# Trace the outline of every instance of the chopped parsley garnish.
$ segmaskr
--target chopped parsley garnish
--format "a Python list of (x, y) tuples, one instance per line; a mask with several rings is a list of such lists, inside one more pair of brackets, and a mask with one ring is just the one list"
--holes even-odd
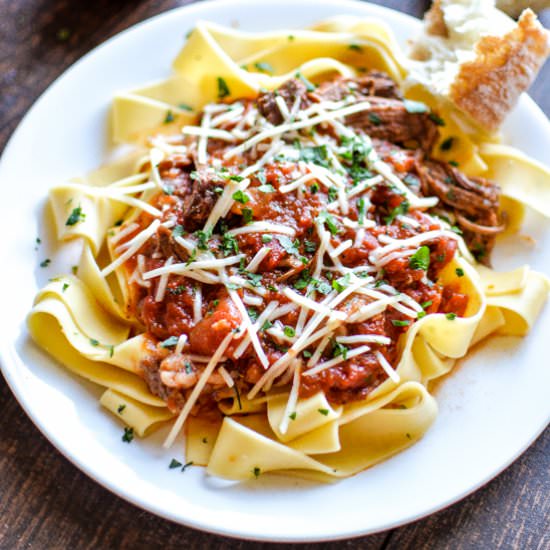
[(420, 304), (421, 306), (424, 310), (431, 306), (433, 303), (431, 299)]
[(428, 112), (428, 108), (426, 104), (414, 100), (405, 99), (403, 102), (405, 108), (408, 113), (413, 114), (417, 114), (424, 113)]
[(349, 348), (342, 344), (337, 342), (334, 342), (333, 347), (333, 357), (343, 356), (341, 357), (346, 361)]
[(426, 316), (426, 312), (425, 311), (421, 311), (417, 313), (417, 319), (420, 319)]
[(282, 235), (277, 235), (277, 239), (283, 248), (289, 255), (293, 255), (297, 256), (299, 255), (299, 251), (297, 247), (299, 243), (297, 240), (293, 242), (288, 236)]
[(239, 254), (239, 247), (236, 238), (232, 235), (226, 233), (222, 235), (221, 249), (225, 256), (228, 256), (232, 254)]
[(382, 122), (381, 118), (375, 113), (370, 112), (367, 116), (370, 122), (375, 126), (379, 126)]
[(170, 110), (168, 110), (163, 121), (165, 125), (166, 124), (173, 122), (175, 119), (173, 112)]
[(173, 230), (172, 231), (172, 236), (175, 237), (179, 237), (183, 236), (184, 232), (184, 228), (183, 226), (178, 224), (179, 225), (174, 226)]
[(384, 218), (384, 222), (389, 225), (393, 222), (396, 217), (400, 215), (404, 215), (408, 213), (410, 207), (410, 203), (406, 200), (403, 200), (398, 206), (393, 209), (389, 215)]
[(275, 188), (270, 184), (264, 184), (260, 186), (259, 185), (258, 190), (264, 193), (271, 193), (275, 192)]
[(163, 192), (167, 195), (173, 195), (174, 191), (174, 187), (169, 185), (164, 185), (163, 188)]
[(318, 412), (323, 415), (328, 417), (329, 411), (328, 409), (321, 408), (323, 409), (318, 409)]
[(159, 344), (163, 348), (169, 348), (175, 346), (178, 342), (178, 337), (174, 336), (171, 336)]
[(264, 331), (269, 329), (269, 328), (273, 327), (273, 323), (270, 321), (266, 320), (263, 324), (260, 330)]
[(295, 330), (293, 327), (289, 326), (285, 326), (283, 329), (283, 333), (288, 337), (291, 338), (295, 336)]
[(249, 208), (243, 208), (242, 211), (243, 220), (245, 224), (247, 224), (253, 221), (253, 213), (251, 209)]
[(435, 113), (431, 112), (428, 116), (436, 125), (441, 126), (445, 126), (445, 121)]
[(393, 320), (391, 321), (394, 326), (400, 327), (404, 327), (409, 325), (411, 321), (407, 320)]
[(328, 190), (328, 196), (329, 202), (332, 202), (336, 200), (338, 196), (338, 190), (334, 187), (330, 187)]
[(117, 413), (120, 414), (122, 414), (126, 407), (126, 404), (120, 404), (117, 409)]
[(341, 292), (346, 289), (350, 282), (350, 274), (348, 273), (344, 276), (339, 278), (332, 281), (332, 288), (339, 292)]
[(39, 264), (41, 268), (45, 268), (49, 266), (51, 262), (51, 259), (47, 258), (44, 260)]
[(308, 285), (310, 283), (311, 279), (310, 273), (308, 269), (304, 269), (300, 274), (299, 278), (293, 283), (294, 288), (298, 290), (305, 289)]
[(273, 67), (268, 63), (266, 62), (256, 62), (258, 63), (254, 63), (254, 66), (258, 71), (268, 73), (273, 73), (274, 71)]
[(199, 230), (194, 234), (196, 235), (198, 240), (197, 247), (201, 250), (207, 250), (208, 248), (208, 241), (212, 235), (212, 231), (211, 230), (207, 231)]
[(311, 358), (313, 354), (312, 353), (312, 352), (306, 349), (302, 351), (302, 354), (304, 358)]
[(358, 224), (363, 225), (365, 220), (366, 210), (366, 204), (364, 198), (360, 197), (357, 201), (358, 219)]
[(75, 265), (71, 267), (71, 271), (73, 275), (77, 275), (78, 271), (78, 267), (79, 266)]
[(458, 168), (459, 164), (457, 161), (453, 160), (449, 160), (448, 163), (453, 166)]
[(114, 350), (115, 346), (113, 345), (108, 345), (107, 347), (109, 351), (109, 357), (111, 357), (112, 358), (114, 354)]
[(181, 110), (188, 111), (190, 112), (193, 111), (193, 107), (190, 106), (190, 105), (183, 103), (179, 103), (178, 106)]
[(217, 79), (218, 95), (218, 99), (222, 99), (230, 95), (230, 90), (226, 82), (222, 77), (218, 77)]
[(247, 313), (251, 320), (254, 322), (257, 320), (259, 315), (257, 310), (253, 308), (249, 307), (248, 309), (247, 307)]
[(308, 80), (300, 71), (295, 72), (295, 77), (301, 80), (306, 87), (307, 91), (310, 92), (314, 91), (316, 87), (315, 86), (315, 85)]
[(419, 248), (409, 259), (409, 266), (413, 269), (417, 269), (428, 270), (430, 262), (430, 251), (429, 247), (424, 245)]
[(91, 337), (89, 341), (92, 346), (96, 347), (100, 345), (100, 342), (97, 340), (92, 338)]
[(353, 43), (348, 46), (348, 49), (353, 50), (351, 51), (362, 52), (363, 50), (363, 49), (360, 45)]
[(297, 413), (295, 412), (293, 412), (289, 414), (289, 418), (292, 420), (295, 420), (297, 415)]
[(182, 463), (177, 460), (173, 458), (172, 457), (171, 463), (170, 461), (169, 468), (172, 469), (178, 468), (183, 465), (182, 464)]
[(181, 295), (185, 290), (185, 286), (183, 285), (179, 285), (177, 286), (168, 290), (168, 291), (170, 294), (177, 295)]
[(315, 242), (314, 241), (304, 240), (304, 248), (306, 252), (311, 253), (315, 253), (317, 249), (317, 246)]
[(182, 466), (181, 471), (182, 472), (183, 472), (188, 468), (194, 464), (194, 462), (192, 461), (190, 461), (188, 462)]
[(265, 234), (261, 236), (262, 243), (269, 243), (273, 240), (273, 236), (271, 235)]
[(250, 199), (247, 194), (242, 191), (243, 190), (239, 190), (234, 193), (233, 192), (232, 198), (236, 201), (242, 204), (246, 204)]
[(300, 147), (300, 160), (318, 165), (327, 168), (330, 166), (328, 158), (328, 150), (326, 145), (319, 145), (321, 146), (305, 147)]
[(244, 273), (248, 279), (251, 285), (255, 287), (259, 287), (261, 286), (262, 278), (263, 277), (261, 273), (258, 274), (246, 271), (244, 271)]
[(133, 428), (124, 427), (124, 433), (121, 439), (122, 439), (123, 442), (130, 443), (134, 438), (134, 432)]
[(338, 233), (338, 227), (335, 218), (326, 211), (321, 211), (316, 219), (322, 223), (326, 224), (327, 227), (331, 234), (334, 235)]
[(67, 219), (65, 223), (66, 226), (73, 226), (80, 222), (84, 221), (86, 217), (86, 216), (82, 211), (81, 205), (73, 209), (71, 213)]
[(318, 192), (320, 188), (318, 183), (316, 182), (315, 182), (310, 186), (310, 190), (312, 194), (316, 194)]
[(454, 138), (452, 137), (450, 137), (446, 139), (440, 144), (440, 150), (444, 151), (448, 151), (452, 148), (454, 140)]
[(457, 315), (456, 313), (451, 312), (446, 314), (446, 318), (449, 320), (453, 320), (456, 319)]
[(464, 275), (465, 274), (463, 269), (461, 268), (457, 268), (456, 267), (455, 272), (458, 277), (463, 277)]
[(254, 467), (252, 471), (253, 474), (256, 479), (260, 476), (261, 472), (261, 469), (258, 467)]
[(70, 286), (69, 283), (63, 283), (62, 290), (62, 292), (65, 292), (69, 287)]

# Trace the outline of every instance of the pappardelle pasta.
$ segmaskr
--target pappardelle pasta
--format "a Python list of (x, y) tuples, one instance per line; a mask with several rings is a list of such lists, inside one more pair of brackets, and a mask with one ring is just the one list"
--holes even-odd
[(547, 278), (526, 266), (501, 274), (487, 267), (497, 234), (519, 227), (524, 204), (550, 215), (549, 172), (523, 154), (474, 132), (465, 133), (453, 111), (418, 88), (403, 95), (401, 85), (406, 74), (405, 60), (388, 28), (377, 20), (346, 17), (323, 21), (311, 29), (251, 34), (200, 21), (173, 63), (174, 74), (167, 79), (115, 96), (112, 108), (113, 137), (117, 143), (133, 144), (133, 152), (77, 181), (58, 185), (49, 192), (59, 241), (82, 240), (82, 258), (73, 273), (52, 279), (38, 294), (27, 321), (33, 340), (71, 371), (106, 388), (100, 403), (128, 426), (127, 431), (143, 437), (155, 427), (172, 422), (165, 444), (170, 447), (185, 430), (186, 462), (206, 466), (209, 474), (241, 481), (272, 471), (322, 480), (348, 477), (412, 445), (427, 431), (438, 413), (428, 383), (447, 374), (472, 345), (493, 333), (525, 336), (545, 302), (549, 288)]

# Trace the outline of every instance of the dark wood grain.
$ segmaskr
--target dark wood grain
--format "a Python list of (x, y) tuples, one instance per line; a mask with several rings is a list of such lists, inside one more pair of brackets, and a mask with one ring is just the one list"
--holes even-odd
[[(113, 495), (89, 479), (58, 453), (30, 422), (11, 394), (4, 381), (0, 379), (0, 549), (129, 548), (133, 549), (180, 548), (201, 549), (252, 548), (269, 549), (277, 545), (243, 542), (208, 534), (179, 526), (140, 510)], [(23, 115), (47, 86), (73, 62), (107, 38), (139, 21), (172, 7), (189, 3), (164, 0), (138, 2), (134, 0), (59, 1), (49, 0), (0, 0), (0, 151)], [(459, 503), (426, 519), (392, 531), (358, 539), (329, 544), (287, 545), (307, 549), (327, 548), (396, 549), (410, 548), (441, 549), (500, 548), (545, 550), (550, 548), (550, 433), (548, 429), (520, 459), (488, 485)], [(531, 94), (546, 113), (550, 113), (550, 69), (547, 65), (532, 89)], [(409, 0), (388, 0), (376, 2), (420, 16), (428, 2)], [(549, 27), (550, 19), (548, 14), (542, 18)]]

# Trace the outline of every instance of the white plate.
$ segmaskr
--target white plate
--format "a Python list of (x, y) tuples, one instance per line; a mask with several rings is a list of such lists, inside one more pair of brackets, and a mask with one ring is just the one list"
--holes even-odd
[[(0, 167), (1, 201), (0, 205), (2, 313), (0, 317), (1, 360), (5, 378), (27, 414), (57, 448), (88, 475), (118, 495), (154, 513), (193, 527), (230, 536), (277, 541), (315, 541), (362, 535), (400, 525), (436, 511), (460, 499), (498, 474), (529, 446), (549, 422), (550, 411), (547, 345), (550, 311), (547, 307), (530, 335), (522, 340), (495, 340), (471, 356), (436, 394), (441, 409), (437, 421), (421, 442), (388, 461), (354, 477), (328, 486), (268, 475), (246, 484), (223, 483), (207, 478), (202, 468), (192, 468), (182, 474), (167, 467), (172, 456), (181, 456), (181, 447), (165, 453), (159, 445), (159, 436), (127, 445), (121, 441), (122, 426), (97, 404), (98, 389), (71, 376), (31, 343), (23, 322), (38, 288), (67, 265), (67, 257), (56, 256), (46, 241), (35, 251), (35, 238), (39, 235), (47, 240), (46, 229), (39, 227), (48, 187), (93, 168), (106, 157), (106, 115), (113, 93), (168, 74), (171, 60), (182, 45), (185, 33), (200, 18), (257, 30), (305, 26), (325, 17), (342, 13), (380, 16), (391, 25), (402, 42), (420, 27), (416, 19), (363, 2), (283, 0), (267, 4), (249, 0), (200, 3), (160, 15), (116, 36), (83, 58), (54, 83), (27, 114), (5, 150)], [(545, 117), (526, 96), (507, 122), (504, 133), (508, 141), (544, 162), (550, 144), (550, 127)], [(531, 214), (526, 232), (538, 239), (538, 246), (530, 247), (519, 238), (510, 239), (497, 253), (496, 267), (512, 267), (526, 262), (548, 273), (550, 262), (549, 223)], [(42, 270), (37, 264), (47, 256), (53, 259), (51, 267)]]

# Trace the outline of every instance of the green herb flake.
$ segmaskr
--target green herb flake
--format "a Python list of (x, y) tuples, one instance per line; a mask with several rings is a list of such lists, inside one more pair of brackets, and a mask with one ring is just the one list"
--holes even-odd
[(189, 105), (184, 103), (179, 103), (178, 106), (178, 108), (185, 111), (192, 112), (194, 108)]
[(168, 110), (165, 116), (163, 123), (166, 124), (173, 122), (175, 119), (173, 112), (170, 110)]
[(321, 408), (323, 409), (318, 409), (318, 412), (323, 415), (328, 417), (329, 411), (328, 409)]
[(446, 319), (451, 320), (451, 321), (456, 319), (457, 315), (456, 313), (451, 312), (446, 314)]
[(297, 416), (297, 413), (295, 412), (293, 412), (289, 414), (289, 418), (292, 420), (295, 420)]
[(349, 348), (342, 344), (337, 342), (334, 342), (333, 347), (333, 357), (337, 357), (340, 356), (345, 360), (347, 359), (347, 355), (349, 350)]
[(261, 236), (262, 243), (266, 244), (271, 242), (274, 236), (265, 234)]
[(122, 439), (123, 442), (130, 443), (134, 438), (134, 432), (133, 428), (124, 427), (124, 433), (121, 439)]
[(261, 469), (258, 467), (254, 467), (252, 471), (253, 476), (257, 479), (260, 475), (261, 473)]
[(74, 208), (71, 213), (67, 219), (65, 223), (66, 226), (73, 226), (80, 222), (84, 221), (86, 217), (86, 216), (82, 211), (82, 210), (81, 206), (77, 206), (79, 207)]
[(326, 211), (321, 211), (316, 219), (322, 223), (326, 224), (329, 231), (332, 235), (336, 235), (339, 231), (336, 222), (335, 218)]
[(62, 290), (62, 292), (65, 292), (69, 287), (70, 286), (69, 283), (63, 283)]
[(312, 83), (299, 71), (295, 72), (295, 77), (301, 80), (306, 87), (307, 91), (311, 92), (315, 90), (316, 86)]
[(390, 225), (394, 221), (396, 217), (400, 215), (404, 215), (408, 213), (410, 207), (410, 203), (407, 200), (403, 200), (398, 206), (393, 209), (389, 215), (384, 218), (385, 225)]
[(174, 336), (171, 336), (159, 344), (163, 348), (168, 348), (176, 346), (178, 342), (178, 337)]
[(45, 268), (49, 266), (51, 262), (51, 259), (47, 258), (41, 262), (39, 264), (41, 268)]
[(227, 233), (224, 233), (222, 236), (221, 249), (225, 256), (228, 256), (232, 254), (239, 254), (239, 248), (237, 239), (234, 236)]
[(358, 44), (353, 43), (348, 46), (348, 49), (359, 53), (363, 51), (363, 47)]
[(367, 116), (370, 122), (375, 126), (379, 126), (382, 122), (381, 118), (375, 113), (372, 112), (367, 114)]
[(243, 208), (242, 211), (243, 220), (245, 224), (247, 224), (253, 221), (253, 211), (249, 208)]
[(339, 278), (332, 281), (332, 288), (337, 291), (341, 292), (346, 289), (350, 282), (350, 274), (348, 273), (344, 276)]
[(232, 198), (236, 201), (242, 204), (246, 204), (250, 199), (247, 194), (242, 191), (243, 190), (239, 190), (234, 193), (233, 192)]
[(120, 414), (122, 414), (126, 407), (126, 404), (120, 404), (117, 409), (117, 413)]
[(441, 117), (436, 114), (432, 112), (427, 116), (437, 125), (440, 126), (445, 126), (445, 122)]
[(285, 251), (290, 255), (295, 255), (295, 256), (299, 255), (299, 251), (297, 247), (297, 241), (292, 241), (288, 236), (282, 235), (277, 235), (277, 239)]
[(454, 140), (454, 138), (452, 137), (450, 137), (446, 139), (440, 144), (440, 150), (443, 151), (448, 151), (452, 148)]
[(417, 269), (428, 270), (430, 262), (430, 251), (429, 247), (424, 245), (419, 248), (409, 259), (409, 266), (413, 269)]
[(185, 472), (186, 470), (187, 469), (195, 463), (193, 461), (189, 461), (182, 466), (181, 471), (181, 472)]
[(182, 463), (175, 459), (173, 457), (169, 465), (169, 469), (173, 469), (178, 468), (183, 465), (182, 464)]
[(222, 99), (230, 95), (230, 90), (225, 80), (221, 77), (217, 77), (218, 99)]
[(425, 310), (431, 306), (433, 303), (431, 299), (420, 304), (423, 309)]
[(258, 71), (271, 74), (275, 72), (273, 68), (269, 63), (265, 62), (256, 62), (258, 63), (254, 63), (254, 66)]
[(455, 272), (458, 277), (463, 277), (465, 273), (463, 269), (461, 268), (457, 268), (456, 267)]
[(100, 345), (100, 342), (97, 340), (92, 338), (91, 337), (89, 341), (92, 346), (96, 347)]
[(293, 327), (289, 326), (284, 326), (283, 331), (283, 332), (287, 337), (291, 338), (295, 336), (295, 330)]
[(397, 327), (402, 327), (409, 326), (410, 322), (409, 320), (391, 320), (392, 324)]
[(426, 316), (427, 315), (425, 311), (421, 311), (417, 313), (417, 319), (420, 319)]

